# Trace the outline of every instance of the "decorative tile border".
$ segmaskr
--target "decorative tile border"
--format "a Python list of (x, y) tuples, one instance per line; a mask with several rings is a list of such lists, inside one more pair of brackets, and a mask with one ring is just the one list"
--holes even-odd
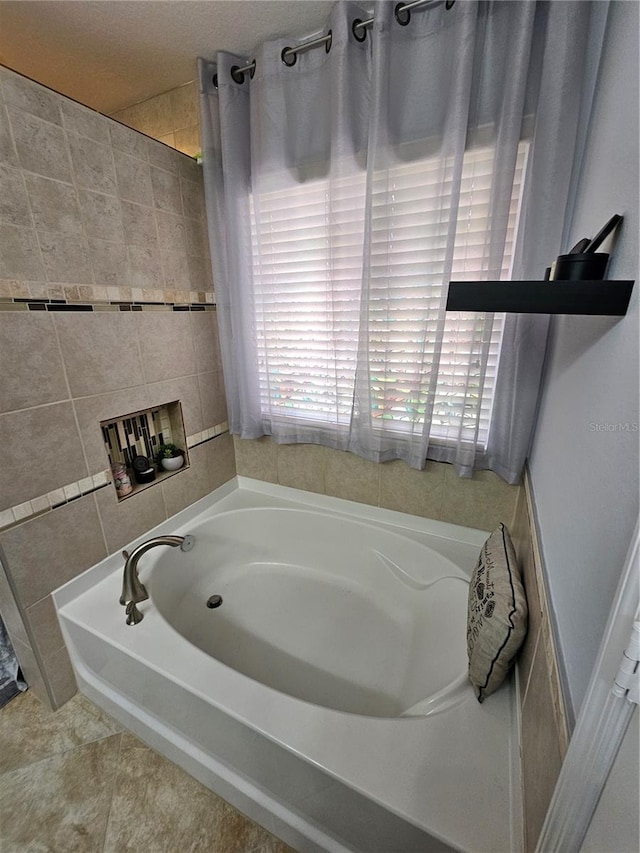
[(163, 310), (203, 310), (207, 308), (215, 308), (215, 295), (214, 291), (200, 292), (163, 289), (50, 284), (9, 280), (0, 280), (0, 310), (47, 310), (51, 311), (140, 310), (152, 308)]
[(229, 431), (227, 421), (220, 424), (187, 437), (187, 448), (190, 449), (214, 438)]
[[(0, 530), (6, 529), (53, 510), (89, 494), (104, 488), (112, 483), (111, 472), (108, 468), (93, 475), (68, 484), (45, 494), (0, 512)], [(217, 425), (187, 437), (186, 442), (189, 449), (202, 444), (228, 432), (228, 423), (224, 422)]]
[(0, 530), (13, 526), (36, 516), (57, 508), (81, 497), (103, 488), (109, 484), (111, 477), (110, 471), (104, 470), (96, 474), (71, 483), (67, 485), (0, 512)]

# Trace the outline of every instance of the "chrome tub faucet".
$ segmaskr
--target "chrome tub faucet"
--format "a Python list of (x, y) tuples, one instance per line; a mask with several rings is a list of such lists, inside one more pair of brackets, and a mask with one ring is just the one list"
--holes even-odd
[(186, 552), (191, 550), (195, 543), (195, 538), (190, 535), (185, 536), (164, 535), (153, 538), (137, 546), (130, 554), (126, 551), (121, 552), (125, 559), (122, 593), (120, 599), (120, 604), (126, 607), (126, 624), (131, 625), (137, 624), (143, 619), (143, 615), (137, 607), (140, 602), (147, 600), (149, 596), (145, 587), (139, 579), (137, 566), (142, 555), (147, 551), (156, 546), (165, 545), (172, 547), (177, 547)]

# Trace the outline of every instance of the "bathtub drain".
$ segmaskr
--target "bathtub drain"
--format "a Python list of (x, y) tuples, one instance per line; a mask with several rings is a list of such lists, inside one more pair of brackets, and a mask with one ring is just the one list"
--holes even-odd
[(208, 608), (213, 609), (219, 607), (223, 602), (223, 598), (219, 595), (213, 595), (207, 600), (206, 604)]

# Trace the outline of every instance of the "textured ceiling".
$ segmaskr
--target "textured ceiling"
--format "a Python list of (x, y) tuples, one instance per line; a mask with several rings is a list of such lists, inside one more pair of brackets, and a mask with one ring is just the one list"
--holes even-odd
[(254, 46), (263, 41), (285, 35), (303, 37), (321, 28), (329, 14), (334, 0), (150, 0), (19, 0), (0, 0), (0, 62), (95, 109), (108, 114), (194, 79), (196, 58), (200, 55), (212, 58), (220, 48), (249, 56)]

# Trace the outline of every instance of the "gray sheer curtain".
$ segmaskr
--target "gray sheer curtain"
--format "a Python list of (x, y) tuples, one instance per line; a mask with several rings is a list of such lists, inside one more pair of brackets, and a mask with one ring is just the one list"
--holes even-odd
[[(255, 75), (239, 84), (230, 71), (248, 59), (224, 53), (199, 63), (205, 183), (230, 431), (247, 439), (269, 434), (283, 442), (312, 442), (348, 450), (378, 462), (399, 457), (415, 468), (423, 467), (427, 458), (454, 463), (463, 476), (478, 468), (492, 468), (510, 482), (517, 482), (531, 439), (549, 318), (521, 315), (501, 318), (501, 347), (496, 376), (489, 382), (497, 319), (488, 314), (454, 317), (444, 313), (448, 280), (459, 277), (473, 246), (475, 280), (504, 278), (508, 243), (514, 279), (540, 279), (552, 258), (566, 247), (564, 232), (590, 110), (597, 59), (606, 20), (606, 3), (478, 2), (463, 0), (448, 11), (440, 1), (412, 14), (410, 24), (400, 27), (394, 17), (395, 2), (377, 2), (373, 28), (362, 43), (353, 36), (352, 23), (371, 14), (351, 3), (337, 3), (323, 33), (332, 30), (331, 50), (315, 49), (300, 55), (292, 68), (282, 63), (281, 51), (296, 42), (287, 37), (258, 47)], [(472, 238), (463, 232), (469, 194), (477, 187), (475, 153), (484, 151), (482, 230)], [(296, 347), (296, 335), (303, 344), (299, 359), (308, 365), (308, 390), (283, 381), (285, 355)], [(513, 187), (524, 140), (528, 145), (517, 236), (513, 245)], [(447, 371), (455, 373), (454, 417), (444, 422), (440, 411)], [(432, 237), (422, 250), (414, 238), (419, 228)], [(296, 236), (313, 226), (314, 239), (303, 245)], [(489, 419), (482, 405), (494, 385)], [(406, 227), (407, 211), (418, 217), (413, 231)], [(280, 326), (276, 312), (289, 313), (290, 325)], [(290, 215), (290, 234), (282, 235), (282, 217)]]

